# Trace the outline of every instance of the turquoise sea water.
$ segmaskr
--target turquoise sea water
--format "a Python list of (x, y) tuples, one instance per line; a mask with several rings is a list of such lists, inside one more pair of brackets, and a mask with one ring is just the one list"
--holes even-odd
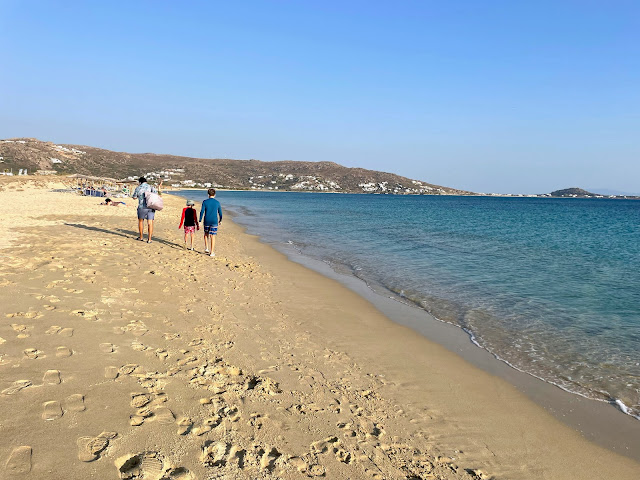
[[(380, 293), (391, 293), (432, 313), (438, 319), (459, 325), (469, 333), (474, 342), (515, 367), (577, 394), (613, 403), (627, 413), (640, 417), (640, 201), (593, 199), (554, 199), (430, 196), (399, 196), (252, 192), (219, 192), (217, 197), (225, 209), (234, 213), (235, 220), (268, 242), (294, 244), (303, 254), (324, 260), (338, 270), (359, 276)], [(203, 200), (205, 193), (183, 192), (193, 200)]]

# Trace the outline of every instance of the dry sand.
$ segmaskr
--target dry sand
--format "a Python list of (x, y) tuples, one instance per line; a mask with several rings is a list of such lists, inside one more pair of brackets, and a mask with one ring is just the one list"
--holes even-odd
[[(184, 250), (178, 225), (181, 199), (165, 197), (166, 208), (157, 214), (155, 240), (152, 244), (136, 242), (135, 202), (126, 207), (98, 207), (99, 199), (48, 191), (56, 185), (4, 179), (0, 182), (0, 236), (2, 265), (0, 269), (0, 478), (65, 479), (255, 479), (259, 478), (402, 479), (639, 479), (640, 464), (585, 441), (578, 433), (559, 422), (504, 381), (478, 369), (407, 328), (392, 323), (365, 300), (337, 283), (290, 261), (225, 219), (221, 226), (215, 258)], [(203, 249), (199, 232), (197, 247)]]

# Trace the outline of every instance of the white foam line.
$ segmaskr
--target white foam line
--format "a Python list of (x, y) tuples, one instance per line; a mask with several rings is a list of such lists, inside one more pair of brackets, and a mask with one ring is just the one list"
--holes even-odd
[[(516, 366), (492, 351), (478, 342), (475, 336), (470, 330), (455, 323), (441, 319), (437, 317), (427, 309), (415, 303), (399, 298), (396, 293), (396, 296), (389, 296), (389, 298), (399, 303), (412, 306), (425, 311), (436, 320), (440, 322), (455, 326), (463, 331), (468, 335), (471, 342), (478, 347), (490, 353), (493, 357), (519, 372), (523, 373), (544, 382), (555, 386), (568, 393), (582, 397), (586, 399), (598, 401), (611, 404), (622, 412), (640, 421), (640, 415), (634, 415), (626, 405), (621, 400), (611, 397), (607, 392), (602, 392), (609, 398), (603, 399), (592, 397), (580, 392), (572, 390), (558, 383), (522, 369)], [(379, 294), (363, 279), (361, 279), (365, 284), (374, 294)]]

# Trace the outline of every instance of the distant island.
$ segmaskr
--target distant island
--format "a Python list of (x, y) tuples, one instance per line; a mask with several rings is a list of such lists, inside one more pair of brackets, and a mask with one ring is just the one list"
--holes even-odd
[(608, 195), (590, 192), (586, 190), (580, 188), (574, 187), (568, 188), (554, 191), (548, 194), (544, 194), (539, 196), (559, 198), (630, 198), (635, 199), (640, 198), (636, 196), (630, 195)]
[(552, 197), (598, 197), (604, 195), (599, 195), (595, 193), (590, 192), (580, 188), (572, 187), (574, 188), (568, 188), (554, 191), (549, 194)]

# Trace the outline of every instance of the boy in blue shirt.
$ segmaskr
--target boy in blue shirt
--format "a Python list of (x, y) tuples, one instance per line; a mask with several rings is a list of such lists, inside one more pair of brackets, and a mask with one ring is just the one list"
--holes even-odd
[(200, 216), (200, 221), (204, 226), (204, 231), (205, 253), (209, 253), (211, 257), (215, 256), (214, 250), (215, 244), (215, 237), (217, 234), (218, 227), (221, 222), (223, 217), (220, 202), (214, 198), (216, 194), (215, 189), (211, 188), (207, 190), (209, 198), (203, 201)]

